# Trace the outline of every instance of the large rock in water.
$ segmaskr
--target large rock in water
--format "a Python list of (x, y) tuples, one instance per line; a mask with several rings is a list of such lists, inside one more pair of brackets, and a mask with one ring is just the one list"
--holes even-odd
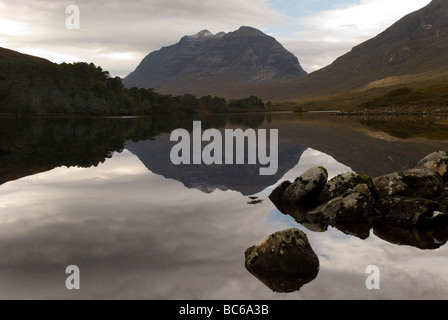
[[(296, 179), (296, 181), (287, 187), (283, 194), (282, 201), (293, 204), (297, 204), (305, 202), (313, 202), (325, 186), (328, 180), (328, 173), (326, 169), (322, 167), (317, 167), (307, 170), (306, 172)], [(285, 186), (283, 184), (279, 187), (283, 188)]]
[(372, 178), (364, 174), (356, 172), (348, 172), (339, 175), (333, 178), (327, 183), (320, 196), (319, 201), (323, 203), (340, 196), (342, 196), (348, 191), (360, 185), (365, 185), (369, 188), (373, 188), (373, 182)]
[(312, 168), (306, 172), (293, 183), (286, 181), (280, 184), (272, 193), (270, 198), (280, 211), (291, 216), (299, 223), (314, 231), (325, 231), (330, 225), (345, 233), (357, 236), (363, 239), (368, 237), (371, 229), (383, 223), (394, 224), (399, 227), (414, 228), (423, 230), (448, 231), (448, 152), (440, 151), (427, 156), (419, 162), (416, 168), (389, 174), (373, 179), (361, 173), (350, 172), (339, 175), (325, 183), (326, 171), (323, 167)]
[(408, 227), (414, 227), (422, 229), (432, 228), (436, 229), (445, 228), (448, 224), (448, 211), (445, 204), (446, 189), (441, 174), (446, 174), (444, 159), (445, 153), (439, 152), (426, 157), (418, 164), (416, 168), (379, 177), (374, 180), (374, 184), (380, 199), (378, 209), (381, 213), (384, 220), (393, 222), (399, 226)]
[(448, 215), (443, 209), (439, 202), (420, 198), (394, 197), (388, 197), (381, 200), (380, 210), (385, 220), (393, 222), (400, 226), (412, 226), (418, 228), (435, 228), (448, 225)]
[(441, 176), (444, 181), (448, 181), (448, 151), (440, 151), (431, 154), (422, 159), (417, 165), (416, 168), (423, 169), (428, 169), (437, 172)]
[[(298, 178), (294, 184), (288, 181), (281, 183), (272, 193), (270, 198), (280, 211), (291, 216), (299, 223), (303, 225), (310, 230), (316, 232), (321, 232), (326, 231), (329, 225), (333, 226), (344, 232), (364, 239), (369, 236), (371, 227), (370, 226), (371, 215), (374, 209), (376, 202), (376, 193), (374, 189), (372, 178), (364, 174), (355, 172), (349, 172), (336, 176), (326, 183), (324, 181), (327, 176), (327, 171), (319, 166), (311, 169)], [(294, 195), (308, 194), (298, 201), (285, 194), (289, 190), (294, 190)], [(319, 186), (315, 189), (305, 189), (310, 186)], [(312, 176), (315, 182), (311, 184), (308, 182)]]
[(260, 244), (248, 248), (245, 253), (245, 265), (247, 270), (275, 292), (281, 292), (285, 293), (297, 291), (305, 284), (310, 282), (316, 278), (319, 270), (319, 260), (312, 248), (305, 233), (297, 229), (290, 229), (278, 232), (270, 236)]
[(373, 179), (379, 198), (384, 198), (394, 196), (399, 196), (413, 198), (437, 199), (441, 194), (444, 189), (442, 177), (437, 172), (427, 169), (419, 169), (415, 168), (415, 169), (408, 170), (401, 172), (394, 173)]

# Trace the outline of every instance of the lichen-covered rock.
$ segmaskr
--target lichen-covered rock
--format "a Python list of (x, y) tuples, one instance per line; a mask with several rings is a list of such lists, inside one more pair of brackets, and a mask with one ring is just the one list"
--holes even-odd
[(377, 178), (373, 180), (376, 191), (379, 197), (382, 198), (397, 196), (412, 198), (423, 198), (433, 200), (438, 198), (444, 189), (442, 178), (438, 173), (428, 169), (411, 169), (406, 171), (394, 173)]
[(319, 260), (312, 248), (305, 233), (297, 229), (290, 229), (278, 232), (270, 236), (260, 244), (248, 248), (245, 253), (245, 265), (247, 270), (275, 292), (289, 292), (298, 291), (305, 284), (316, 278), (319, 270)]
[(361, 173), (353, 172), (344, 173), (333, 178), (329, 181), (325, 181), (328, 176), (327, 171), (321, 167), (312, 168), (306, 172), (293, 183), (285, 182), (274, 191), (271, 197), (279, 210), (292, 216), (299, 223), (314, 231), (326, 231), (330, 225), (345, 233), (354, 235), (363, 239), (368, 237), (372, 228), (379, 228), (383, 223), (392, 224), (401, 227), (438, 232), (448, 231), (448, 151), (440, 151), (429, 155), (420, 161), (416, 168), (386, 175), (373, 179)]
[(415, 168), (424, 169), (428, 169), (437, 172), (441, 176), (444, 181), (448, 181), (448, 151), (439, 151), (431, 154), (422, 159)]
[(411, 226), (419, 228), (445, 228), (448, 224), (448, 215), (441, 207), (439, 202), (421, 198), (411, 198), (394, 196), (383, 199), (382, 198), (380, 210), (384, 219), (384, 220), (393, 222), (401, 226)]
[(295, 204), (308, 203), (314, 201), (319, 194), (328, 182), (328, 173), (326, 169), (322, 167), (315, 167), (308, 170), (298, 178), (285, 191), (282, 198), (283, 201), (288, 203)]
[(319, 197), (319, 201), (322, 203), (343, 195), (343, 194), (361, 184), (367, 185), (369, 188), (373, 188), (373, 179), (365, 174), (354, 172), (349, 172), (337, 176), (329, 180)]
[(347, 190), (344, 194), (333, 199), (319, 206), (315, 209), (308, 213), (308, 215), (316, 217), (321, 215), (323, 219), (332, 225), (340, 223), (346, 224), (349, 223), (356, 223), (368, 221), (374, 206), (375, 202), (374, 198), (370, 191), (368, 186), (364, 184), (356, 186), (354, 189)]

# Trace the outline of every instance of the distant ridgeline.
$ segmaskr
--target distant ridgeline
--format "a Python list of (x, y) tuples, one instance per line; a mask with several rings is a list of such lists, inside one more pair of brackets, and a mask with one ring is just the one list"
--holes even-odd
[(223, 113), (231, 111), (246, 111), (265, 110), (266, 106), (263, 101), (254, 96), (244, 99), (227, 101), (223, 98), (208, 96), (199, 98), (188, 94), (181, 96), (164, 95), (157, 93), (152, 89), (124, 88), (120, 77), (111, 77), (109, 73), (91, 63), (57, 64), (44, 60), (21, 60), (5, 59), (2, 52), (7, 50), (0, 48), (0, 114), (43, 115), (133, 115), (207, 113)]

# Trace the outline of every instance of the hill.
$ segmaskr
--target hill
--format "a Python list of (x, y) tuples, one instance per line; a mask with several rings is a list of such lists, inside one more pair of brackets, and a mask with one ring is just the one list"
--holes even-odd
[(34, 56), (29, 55), (20, 53), (15, 51), (4, 48), (0, 48), (0, 62), (22, 63), (28, 63), (32, 62), (37, 63), (51, 63), (50, 61), (45, 59)]

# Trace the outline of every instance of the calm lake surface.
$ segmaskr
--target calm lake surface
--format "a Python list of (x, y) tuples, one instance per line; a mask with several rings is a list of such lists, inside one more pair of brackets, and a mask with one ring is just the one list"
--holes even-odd
[[(323, 114), (296, 114), (286, 113), (197, 117), (173, 117), (94, 119), (0, 119), (0, 299), (206, 299), (235, 300), (294, 299), (448, 299), (448, 236), (444, 234), (420, 233), (410, 230), (374, 229), (365, 240), (330, 227), (326, 232), (311, 231), (277, 210), (268, 197), (274, 188), (284, 180), (293, 180), (311, 167), (324, 166), (332, 177), (348, 171), (359, 171), (374, 177), (414, 167), (421, 158), (434, 151), (448, 150), (448, 122), (442, 118), (346, 118)], [(175, 166), (170, 163), (171, 132), (179, 127), (191, 130), (194, 119), (201, 120), (203, 128), (279, 129), (279, 169), (275, 176), (260, 176), (257, 165), (224, 166), (188, 165)], [(293, 293), (276, 293), (247, 271), (244, 265), (246, 249), (274, 233), (289, 228), (297, 228), (305, 232), (320, 261), (320, 269), (316, 278)], [(81, 290), (69, 291), (66, 287), (66, 267), (77, 265), (81, 273)], [(379, 266), (381, 286), (379, 290), (368, 290), (366, 268), (371, 265)]]

